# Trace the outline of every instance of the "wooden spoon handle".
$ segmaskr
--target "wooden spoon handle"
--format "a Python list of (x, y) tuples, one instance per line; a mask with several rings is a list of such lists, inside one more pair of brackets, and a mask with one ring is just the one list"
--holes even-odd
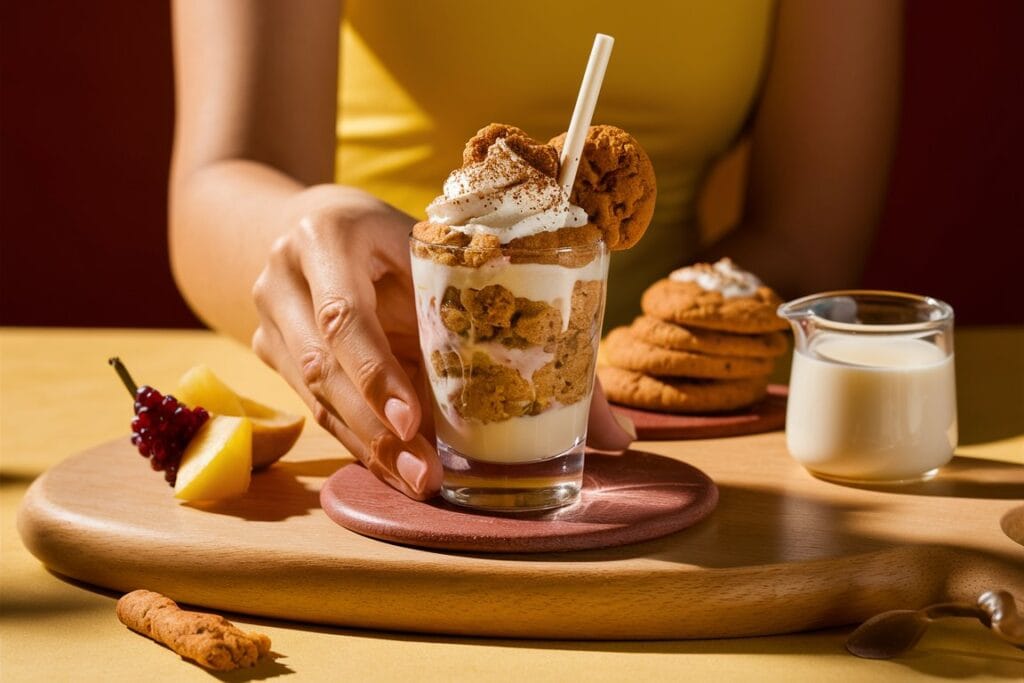
[(988, 612), (977, 606), (960, 603), (940, 603), (925, 607), (921, 610), (928, 619), (932, 620), (940, 618), (953, 617), (973, 617), (983, 621), (987, 626), (989, 617)]

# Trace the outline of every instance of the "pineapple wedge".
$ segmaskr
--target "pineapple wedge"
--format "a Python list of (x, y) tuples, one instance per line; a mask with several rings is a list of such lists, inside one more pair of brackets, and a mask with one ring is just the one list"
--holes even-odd
[(298, 439), (304, 424), (304, 418), (275, 409), (239, 395), (215, 375), (210, 368), (204, 365), (197, 365), (186, 372), (179, 381), (176, 397), (190, 406), (202, 406), (215, 415), (247, 417), (252, 423), (252, 464), (254, 469), (260, 469), (273, 463), (289, 451)]
[(175, 497), (187, 501), (219, 500), (239, 496), (247, 491), (251, 480), (252, 458), (252, 425), (249, 418), (213, 415), (199, 430), (186, 448), (179, 466), (175, 488)]

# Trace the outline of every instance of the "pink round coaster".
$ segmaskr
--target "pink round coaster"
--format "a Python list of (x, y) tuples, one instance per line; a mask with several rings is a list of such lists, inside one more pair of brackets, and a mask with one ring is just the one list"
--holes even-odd
[(676, 440), (718, 438), (753, 434), (779, 430), (785, 426), (786, 408), (788, 389), (785, 385), (769, 385), (767, 396), (759, 403), (740, 411), (710, 415), (686, 415), (649, 411), (613, 404), (611, 409), (630, 418), (636, 427), (639, 440)]
[(587, 453), (583, 489), (578, 503), (551, 511), (513, 514), (489, 513), (453, 506), (439, 497), (426, 502), (413, 501), (380, 481), (359, 464), (345, 466), (327, 480), (320, 492), (320, 504), (333, 521), (355, 532), (378, 539), (407, 545), (448, 550), (505, 553), (531, 553), (580, 550), (615, 546), (656, 538), (687, 528), (709, 515), (718, 501), (718, 489), (705, 473), (683, 462), (646, 452), (628, 451), (620, 457)]

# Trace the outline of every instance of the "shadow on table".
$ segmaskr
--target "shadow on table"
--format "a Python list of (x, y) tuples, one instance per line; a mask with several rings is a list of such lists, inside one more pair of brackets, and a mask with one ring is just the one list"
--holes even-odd
[(22, 471), (14, 471), (6, 469), (0, 471), (0, 488), (17, 487), (15, 486), (26, 487), (34, 481), (40, 474)]
[[(254, 667), (227, 672), (211, 671), (185, 658), (181, 659), (196, 669), (222, 681), (256, 681), (270, 679), (297, 672), (280, 661), (286, 655), (271, 650), (269, 656), (259, 661)], [(96, 610), (95, 604), (81, 600), (81, 606), (71, 605), (66, 597), (62, 598), (59, 604), (44, 604), (35, 599), (31, 603), (12, 601), (9, 596), (5, 596), (3, 617), (16, 616), (20, 614), (32, 614), (43, 618), (54, 615), (65, 615), (70, 612)], [(303, 625), (265, 619), (197, 606), (179, 603), (180, 608), (222, 615), (230, 621), (241, 621), (281, 627), (293, 627), (300, 630), (318, 630), (305, 628)], [(123, 593), (84, 582), (47, 568), (47, 572), (59, 580), (93, 594), (103, 596), (115, 601), (119, 599)], [(115, 606), (111, 604), (110, 612), (112, 620)], [(241, 630), (251, 630), (243, 626)]]
[[(192, 606), (182, 603), (182, 608), (216, 612), (233, 622), (242, 622), (245, 628), (273, 627), (311, 633), (407, 643), (444, 644), (547, 651), (553, 654), (586, 652), (618, 654), (704, 655), (786, 655), (840, 657), (849, 658), (850, 666), (877, 667), (878, 672), (898, 676), (902, 672), (897, 667), (942, 678), (963, 679), (984, 676), (1000, 679), (1019, 680), (1024, 672), (1024, 654), (998, 639), (973, 620), (953, 620), (961, 624), (957, 628), (941, 623), (932, 625), (929, 631), (914, 650), (900, 658), (888, 661), (859, 660), (845, 651), (845, 641), (854, 626), (810, 631), (804, 633), (729, 639), (605, 641), (511, 639), (364, 630), (294, 622)], [(272, 651), (271, 656), (252, 668), (224, 673), (207, 671), (194, 664), (213, 678), (225, 681), (248, 681), (265, 680), (302, 672), (297, 661), (293, 668), (280, 661), (288, 655)], [(60, 579), (89, 591), (116, 600), (121, 593), (100, 588), (51, 572)]]
[(232, 516), (251, 521), (280, 521), (293, 517), (305, 516), (320, 509), (319, 494), (320, 482), (303, 481), (307, 478), (326, 477), (352, 460), (348, 458), (326, 458), (317, 460), (293, 462), (283, 460), (261, 471), (254, 472), (249, 489), (244, 497), (212, 502), (197, 502), (185, 504), (209, 513)]
[[(913, 527), (903, 524), (890, 532), (867, 531), (863, 520), (887, 514), (905, 514), (909, 496), (1024, 500), (1024, 466), (958, 456), (944, 473), (934, 481), (900, 487), (852, 487), (903, 495), (862, 497), (836, 496), (823, 489), (818, 495), (792, 490), (779, 491), (768, 487), (741, 486), (720, 483), (718, 507), (705, 519), (674, 534), (617, 547), (543, 554), (543, 558), (561, 562), (587, 562), (645, 558), (711, 569), (724, 569), (851, 557), (924, 542), (912, 533)], [(534, 554), (480, 553), (432, 550), (485, 560), (532, 562), (542, 556)], [(1005, 532), (1014, 540), (1024, 536), (1024, 513), (1009, 512), (1002, 521)], [(927, 525), (934, 507), (923, 507), (916, 512)], [(970, 528), (952, 519), (949, 527), (959, 529), (962, 536)], [(822, 481), (819, 486), (847, 488), (843, 485)], [(940, 543), (931, 537), (926, 543)]]
[[(241, 618), (251, 623), (290, 627), (302, 631), (355, 638), (375, 639), (406, 643), (442, 644), (546, 651), (555, 656), (559, 653), (584, 653), (682, 655), (771, 655), (841, 657), (849, 659), (849, 664), (867, 672), (867, 667), (877, 668), (878, 673), (890, 675), (895, 681), (906, 669), (940, 678), (963, 679), (987, 676), (996, 679), (1019, 680), (1024, 672), (1024, 654), (994, 636), (978, 623), (955, 628), (938, 625), (931, 628), (936, 634), (927, 634), (913, 651), (897, 659), (886, 661), (861, 660), (846, 652), (845, 643), (853, 627), (826, 629), (795, 634), (727, 639), (630, 641), (588, 641), (522, 640), (372, 631), (294, 624), (245, 616)], [(685, 659), (680, 659), (680, 677), (685, 678)]]
[(223, 681), (233, 682), (254, 681), (266, 680), (298, 673), (293, 669), (278, 660), (286, 656), (272, 650), (267, 658), (260, 659), (254, 667), (227, 672), (209, 671), (193, 663), (196, 668), (208, 674), (213, 678)]
[(939, 471), (938, 475), (930, 481), (891, 485), (877, 484), (862, 484), (825, 482), (832, 485), (876, 491), (891, 494), (967, 498), (1024, 500), (1024, 465), (958, 455)]
[(763, 488), (720, 484), (718, 506), (709, 516), (690, 527), (669, 535), (615, 547), (586, 550), (537, 554), (475, 553), (455, 552), (451, 554), (483, 559), (535, 561), (540, 558), (560, 562), (587, 562), (645, 558), (712, 569), (724, 569), (833, 558), (839, 555), (848, 556), (893, 548), (892, 538), (878, 538), (855, 530), (850, 520), (857, 515), (874, 512), (885, 507), (885, 502), (845, 502)]

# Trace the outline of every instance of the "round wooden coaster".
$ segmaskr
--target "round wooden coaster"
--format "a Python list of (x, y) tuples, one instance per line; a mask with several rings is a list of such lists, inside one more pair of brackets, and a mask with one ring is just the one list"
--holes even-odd
[(788, 388), (783, 385), (769, 385), (767, 397), (759, 403), (740, 411), (710, 415), (687, 415), (650, 411), (613, 404), (611, 409), (630, 418), (635, 424), (639, 440), (675, 440), (719, 438), (768, 432), (783, 429), (785, 423)]
[(359, 464), (348, 465), (332, 475), (321, 489), (320, 502), (329, 517), (343, 527), (370, 537), (406, 545), (448, 550), (502, 553), (529, 553), (567, 551), (610, 547), (656, 538), (687, 528), (709, 515), (718, 501), (718, 489), (705, 473), (679, 460), (644, 452), (628, 451), (621, 456), (587, 454), (581, 499), (571, 506), (543, 512), (512, 514), (489, 513), (453, 506), (439, 497), (427, 502), (415, 502), (380, 481)]

